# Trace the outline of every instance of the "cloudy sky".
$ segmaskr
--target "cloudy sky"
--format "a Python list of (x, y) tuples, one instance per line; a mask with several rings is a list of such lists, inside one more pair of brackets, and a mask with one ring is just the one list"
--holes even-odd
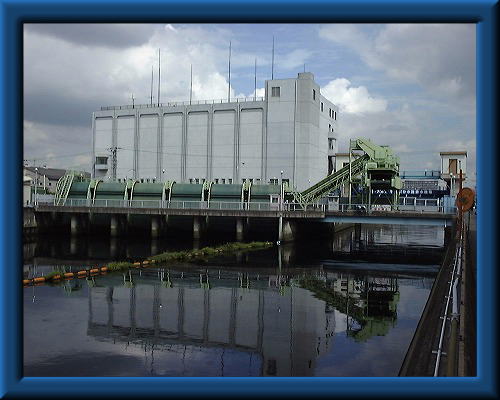
[(227, 99), (228, 77), (228, 46), (232, 40), (231, 77), (232, 97), (248, 97), (254, 94), (254, 63), (257, 59), (257, 96), (262, 94), (265, 80), (271, 78), (271, 52), (273, 35), (275, 39), (274, 78), (292, 78), (305, 69), (313, 73), (323, 95), (339, 106), (339, 151), (347, 150), (348, 138), (364, 136), (380, 144), (389, 144), (400, 157), (402, 170), (440, 169), (439, 151), (464, 150), (468, 152), (468, 175), (475, 184), (476, 122), (476, 47), (475, 24), (297, 24), (293, 25), (273, 24), (29, 24), (24, 26), (24, 158), (52, 167), (90, 169), (91, 147), (91, 114), (102, 106), (131, 104), (132, 93), (136, 104), (150, 103), (151, 69), (153, 65), (156, 97), (158, 47), (162, 56), (160, 102), (189, 100), (190, 65), (193, 64), (193, 99)]

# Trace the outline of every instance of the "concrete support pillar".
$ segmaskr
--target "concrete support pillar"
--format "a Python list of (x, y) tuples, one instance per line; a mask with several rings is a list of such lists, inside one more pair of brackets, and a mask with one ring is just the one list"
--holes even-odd
[(283, 217), (279, 217), (279, 241), (282, 242), (286, 242), (293, 241), (295, 238), (296, 230), (296, 226), (295, 221), (288, 219), (284, 219)]
[(110, 235), (111, 237), (115, 237), (119, 235), (120, 233), (120, 223), (118, 215), (111, 215), (110, 226)]
[(158, 238), (160, 235), (160, 223), (159, 216), (152, 216), (151, 219), (151, 237), (154, 238)]
[(82, 229), (81, 219), (79, 215), (77, 214), (73, 214), (72, 216), (71, 214), (71, 219), (70, 223), (71, 227), (71, 235), (78, 235), (82, 233), (81, 231)]
[(361, 225), (360, 223), (356, 223), (355, 225), (354, 223), (354, 233), (355, 237), (354, 237), (356, 241), (360, 241), (361, 239)]
[(243, 218), (237, 218), (236, 221), (236, 239), (237, 241), (241, 241), (244, 239), (244, 235), (245, 223)]
[(201, 238), (202, 224), (202, 217), (197, 217), (196, 215), (193, 219), (193, 239), (199, 239)]

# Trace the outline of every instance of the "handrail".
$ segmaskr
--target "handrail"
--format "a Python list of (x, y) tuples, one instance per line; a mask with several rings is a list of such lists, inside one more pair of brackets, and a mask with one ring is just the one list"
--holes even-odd
[[(346, 212), (359, 214), (396, 213), (401, 213), (416, 212), (421, 214), (430, 213), (438, 213), (446, 215), (455, 213), (455, 207), (407, 205), (393, 205), (343, 204), (327, 204), (313, 203), (304, 205), (296, 202), (290, 203), (250, 202), (243, 202), (237, 201), (233, 202), (201, 201), (161, 200), (94, 199), (94, 201), (87, 199), (74, 199), (68, 198), (63, 204), (55, 204), (56, 206), (77, 207), (97, 207), (148, 208), (171, 209), (194, 209), (229, 210), (270, 211), (301, 212), (306, 211), (337, 212)], [(53, 201), (39, 201), (37, 205), (54, 205)]]

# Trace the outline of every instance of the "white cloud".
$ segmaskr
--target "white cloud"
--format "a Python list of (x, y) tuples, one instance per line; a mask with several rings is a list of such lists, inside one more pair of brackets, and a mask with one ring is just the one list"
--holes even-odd
[(322, 88), (321, 91), (324, 96), (338, 106), (342, 112), (353, 114), (372, 113), (380, 112), (386, 110), (387, 106), (387, 100), (380, 98), (376, 98), (370, 95), (366, 87), (362, 86), (356, 87), (351, 86), (351, 82), (344, 78), (332, 80)]
[(336, 44), (350, 48), (371, 68), (384, 71), (391, 78), (418, 84), (430, 92), (436, 95), (465, 98), (469, 100), (475, 97), (475, 24), (389, 24), (381, 26), (371, 26), (374, 33), (370, 33), (359, 26), (337, 24), (323, 26), (319, 36)]

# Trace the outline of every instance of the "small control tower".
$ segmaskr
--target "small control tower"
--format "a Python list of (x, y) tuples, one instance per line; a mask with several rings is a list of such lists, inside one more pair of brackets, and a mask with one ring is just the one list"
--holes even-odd
[[(449, 189), (451, 198), (456, 196), (467, 177), (467, 168), (466, 164), (467, 158), (467, 151), (451, 151), (449, 152), (440, 152), (441, 162), (441, 178), (446, 182)], [(460, 171), (462, 171), (462, 175), (460, 178)]]

